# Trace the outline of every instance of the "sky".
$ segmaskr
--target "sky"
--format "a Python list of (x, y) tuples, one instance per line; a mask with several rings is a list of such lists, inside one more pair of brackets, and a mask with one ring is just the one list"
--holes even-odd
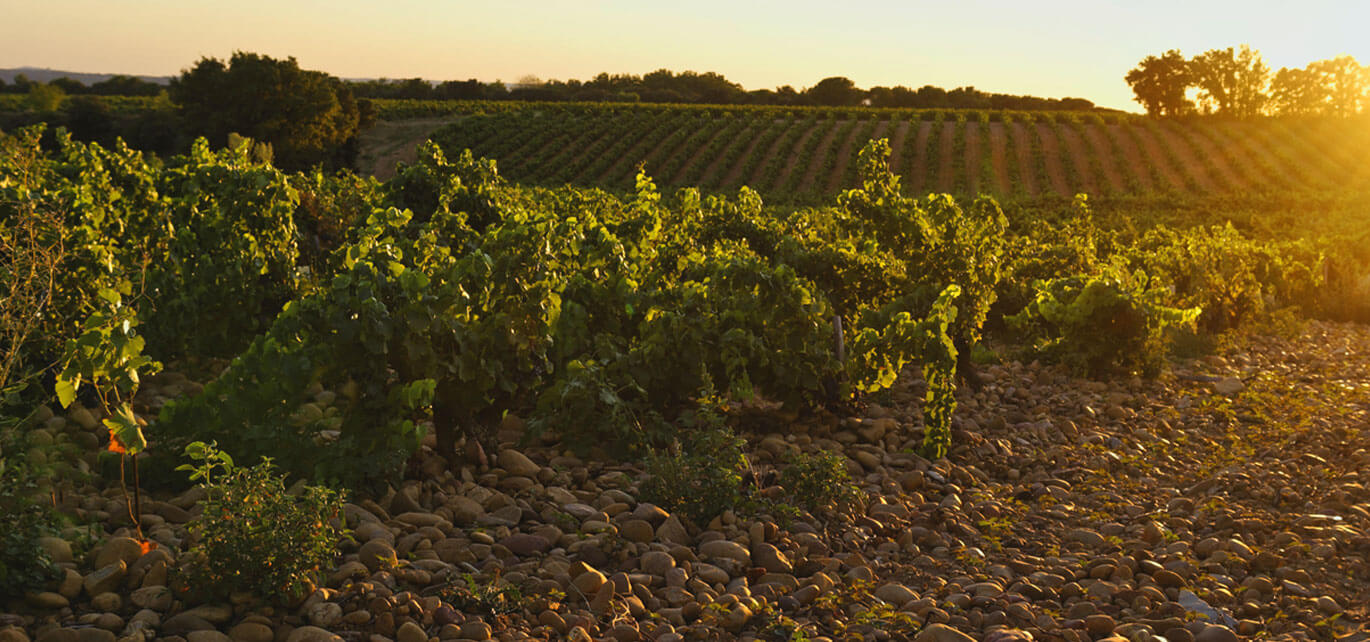
[(860, 86), (972, 86), (984, 91), (1052, 97), (1083, 97), (1103, 106), (1139, 112), (1123, 76), (1145, 56), (1176, 48), (1189, 55), (1245, 43), (1260, 51), (1273, 70), (1348, 53), (1370, 64), (1370, 2), (1341, 0), (1182, 0), (897, 1), (621, 0), (238, 0), (232, 3), (201, 0), (0, 0), (0, 68), (28, 66), (82, 72), (175, 75), (202, 57), (228, 58), (236, 50), (297, 59), (301, 66), (348, 78), (423, 78), (514, 82), (529, 74), (544, 79), (587, 79), (601, 72), (644, 74), (659, 68), (717, 72), (749, 89), (811, 86), (828, 76), (846, 76)]

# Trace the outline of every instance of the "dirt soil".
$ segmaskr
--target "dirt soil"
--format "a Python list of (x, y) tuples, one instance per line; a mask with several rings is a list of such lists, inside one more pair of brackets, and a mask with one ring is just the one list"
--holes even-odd
[(418, 145), (428, 139), (436, 130), (459, 121), (461, 117), (443, 117), (438, 118), (390, 121), (379, 121), (371, 128), (362, 132), (359, 137), (361, 150), (358, 160), (359, 173), (372, 175), (381, 180), (386, 180), (394, 176), (397, 164), (401, 162), (414, 163)]

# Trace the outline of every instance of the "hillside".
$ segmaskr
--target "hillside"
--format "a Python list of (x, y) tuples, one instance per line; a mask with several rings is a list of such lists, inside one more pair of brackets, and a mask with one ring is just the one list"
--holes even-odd
[(1093, 196), (1203, 195), (1362, 190), (1370, 183), (1370, 129), (1364, 121), (1270, 119), (1250, 122), (1211, 119), (1157, 120), (1128, 115), (1051, 112), (931, 111), (852, 109), (802, 109), (595, 105), (530, 105), (455, 118), (453, 124), (434, 133), (432, 138), (449, 151), (471, 148), (477, 155), (497, 159), (502, 174), (516, 181), (546, 185), (566, 183), (627, 190), (639, 163), (664, 187), (698, 186), (707, 191), (730, 191), (747, 184), (772, 202), (817, 201), (855, 184), (854, 155), (868, 138), (888, 138), (893, 149), (892, 165), (907, 189), (915, 193), (992, 194), (1002, 200), (1087, 193)]

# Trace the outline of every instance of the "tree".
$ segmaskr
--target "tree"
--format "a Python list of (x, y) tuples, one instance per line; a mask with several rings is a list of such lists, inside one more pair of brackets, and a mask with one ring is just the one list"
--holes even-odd
[(1271, 86), (1271, 97), (1272, 107), (1276, 113), (1283, 115), (1300, 116), (1318, 113), (1327, 101), (1327, 88), (1316, 73), (1307, 68), (1282, 68), (1274, 75)]
[(856, 87), (853, 81), (844, 77), (830, 77), (822, 80), (814, 86), (805, 91), (805, 95), (813, 104), (827, 106), (856, 106), (864, 99), (864, 92)]
[(156, 83), (143, 80), (139, 78), (127, 75), (115, 75), (108, 79), (92, 84), (89, 89), (90, 93), (102, 95), (137, 96), (156, 96), (162, 91), (163, 87)]
[(1135, 100), (1143, 105), (1149, 115), (1156, 116), (1176, 116), (1189, 111), (1192, 107), (1185, 94), (1190, 82), (1189, 65), (1179, 50), (1172, 49), (1159, 56), (1147, 56), (1133, 69), (1126, 74), (1125, 79), (1136, 96)]
[(1326, 114), (1347, 117), (1360, 113), (1367, 100), (1367, 84), (1370, 84), (1370, 72), (1349, 55), (1342, 55), (1333, 59), (1313, 62), (1308, 65), (1308, 71), (1316, 76), (1323, 89), (1324, 101), (1321, 111)]
[(1193, 58), (1188, 65), (1193, 82), (1200, 88), (1201, 103), (1205, 111), (1215, 111), (1219, 114), (1241, 118), (1248, 118), (1262, 114), (1270, 98), (1266, 92), (1270, 81), (1270, 71), (1259, 53), (1243, 44), (1238, 52), (1231, 47), (1224, 49), (1213, 49)]
[(269, 143), (273, 147), (278, 166), (288, 169), (298, 169), (321, 163), (332, 165), (346, 165), (346, 153), (359, 128), (359, 111), (351, 91), (339, 80), (322, 72), (300, 69), (295, 59), (278, 60), (257, 54), (236, 51), (227, 65), (215, 58), (204, 58), (171, 83), (168, 96), (177, 104), (191, 134), (207, 136), (215, 146), (226, 144), (229, 133), (236, 133)]
[(30, 110), (38, 112), (51, 112), (57, 110), (61, 105), (66, 96), (65, 92), (59, 87), (55, 85), (40, 83), (29, 83), (25, 103)]

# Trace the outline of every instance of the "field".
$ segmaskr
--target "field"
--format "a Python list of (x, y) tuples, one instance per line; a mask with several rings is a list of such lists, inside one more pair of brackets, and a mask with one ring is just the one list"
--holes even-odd
[(1370, 613), (1370, 356), (1370, 232), (1363, 121), (1160, 121), (1116, 115), (482, 103), (431, 105), (396, 102), (363, 142), (362, 160), (379, 175), (280, 170), (250, 145), (161, 157), (17, 130), (0, 141), (0, 466), (0, 642), (259, 641), (562, 639), (948, 640), (1234, 640), (1241, 636), (1363, 642)]
[(477, 155), (498, 160), (502, 174), (518, 182), (541, 185), (572, 184), (621, 191), (630, 189), (639, 163), (664, 187), (696, 186), (708, 192), (731, 192), (746, 184), (770, 202), (819, 202), (856, 185), (855, 154), (868, 139), (887, 138), (892, 146), (890, 165), (910, 193), (992, 194), (1002, 202), (1085, 193), (1098, 198), (1253, 195), (1275, 193), (1360, 192), (1370, 187), (1370, 128), (1365, 120), (1271, 119), (1254, 122), (1211, 119), (1157, 120), (1112, 113), (945, 111), (907, 111), (856, 109), (531, 104), (484, 113), (466, 113), (432, 135), (446, 150), (472, 149)]

